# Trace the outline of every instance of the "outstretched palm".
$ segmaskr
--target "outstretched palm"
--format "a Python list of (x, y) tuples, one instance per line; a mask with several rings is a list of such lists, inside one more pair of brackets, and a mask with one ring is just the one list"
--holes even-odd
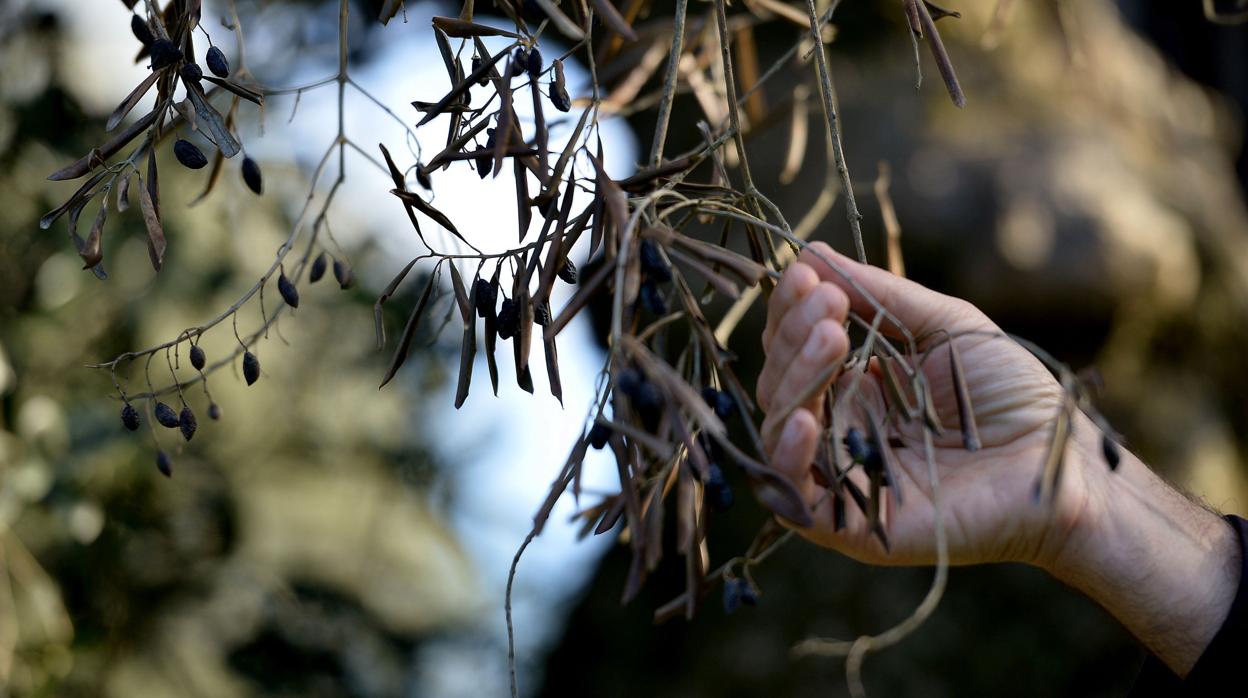
[[(983, 447), (973, 452), (964, 448), (947, 343), (934, 349), (921, 366), (945, 432), (934, 440), (934, 456), (952, 562), (963, 564), (1010, 560), (1042, 563), (1060, 548), (1061, 538), (1088, 503), (1081, 469), (1069, 468), (1053, 509), (1037, 504), (1033, 495), (1062, 398), (1061, 386), (1036, 358), (1004, 336), (988, 318), (970, 305), (874, 268), (856, 263), (818, 243), (787, 270), (771, 299), (763, 343), (767, 358), (758, 386), (758, 400), (767, 415), (763, 433), (772, 464), (791, 477), (813, 510), (814, 525), (799, 531), (804, 537), (864, 561), (880, 564), (926, 564), (935, 560), (935, 511), (920, 420), (902, 422), (889, 434), (901, 440), (892, 450), (902, 504), (893, 492), (884, 516), (889, 548), (875, 536), (865, 515), (849, 504), (844, 528), (836, 530), (832, 502), (811, 472), (822, 430), (823, 390), (788, 414), (787, 408), (807, 394), (828, 365), (845, 356), (849, 342), (842, 325), (850, 308), (871, 322), (875, 308), (859, 289), (870, 294), (915, 336), (938, 336), (941, 329), (954, 337)], [(887, 406), (882, 368), (876, 364), (857, 381), (856, 395), (849, 395), (854, 371), (839, 378), (835, 445), (851, 425), (868, 432), (868, 414), (883, 415)], [(857, 467), (849, 476), (863, 489), (867, 476)], [(859, 287), (829, 267), (820, 257), (836, 263)], [(1089, 421), (1076, 414), (1076, 434), (1089, 429)], [(1075, 438), (1075, 449), (1087, 440)]]

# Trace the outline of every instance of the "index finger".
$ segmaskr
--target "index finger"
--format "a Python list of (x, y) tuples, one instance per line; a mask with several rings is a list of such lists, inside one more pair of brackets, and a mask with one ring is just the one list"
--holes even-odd
[(790, 309), (813, 290), (820, 282), (819, 275), (808, 265), (799, 261), (792, 264), (783, 272), (779, 282), (769, 298), (766, 323), (762, 337), (762, 345), (765, 349), (770, 345), (772, 337), (780, 326), (781, 322)]

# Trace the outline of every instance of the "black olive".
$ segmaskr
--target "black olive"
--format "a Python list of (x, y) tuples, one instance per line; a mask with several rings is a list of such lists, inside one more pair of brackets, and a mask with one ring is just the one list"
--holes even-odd
[(625, 368), (618, 373), (616, 377), (616, 386), (618, 390), (630, 399), (636, 399), (641, 385), (644, 379), (636, 368)]
[(542, 57), (539, 50), (535, 47), (530, 50), (527, 55), (527, 63), (526, 67), (531, 78), (536, 79), (539, 77), (543, 66)]
[(601, 450), (608, 442), (612, 431), (605, 425), (600, 423), (595, 423), (591, 429), (588, 436), (590, 445), (597, 450)]
[(497, 290), (492, 283), (484, 279), (478, 278), (474, 285), (474, 303), (478, 317), (487, 318), (495, 317), (497, 297)]
[(175, 64), (183, 59), (183, 53), (173, 42), (166, 39), (157, 39), (150, 44), (149, 49), (151, 60), (151, 66), (153, 70), (159, 70)]
[(498, 336), (503, 340), (509, 339), (514, 336), (519, 332), (519, 309), (514, 301), (508, 298), (504, 298), (497, 316), (498, 322)]
[(220, 419), (222, 412), (220, 407), (215, 403), (210, 403), (208, 410), (208, 414), (211, 419), (215, 421)]
[(249, 157), (244, 157), (241, 167), (242, 176), (246, 186), (256, 194), (259, 195), (263, 193), (263, 186), (261, 170), (256, 161)]
[(279, 292), (285, 302), (292, 308), (298, 308), (299, 304), (298, 289), (283, 272), (279, 274), (278, 285)]
[(735, 500), (734, 495), (724, 476), (718, 464), (712, 463), (708, 467), (708, 472), (704, 483), (708, 502), (713, 511), (722, 512), (730, 508)]
[(851, 427), (846, 433), (843, 441), (853, 461), (862, 465), (865, 469), (870, 470), (882, 467), (882, 457), (877, 445), (869, 442), (859, 429)]
[(172, 477), (172, 463), (170, 457), (163, 451), (159, 451), (157, 455), (156, 462), (159, 471), (167, 477)]
[(192, 345), (189, 351), (190, 362), (195, 369), (202, 371), (206, 364), (206, 356), (204, 351), (197, 345)]
[(230, 72), (228, 62), (224, 54), (220, 48), (214, 46), (207, 51), (206, 58), (206, 63), (210, 71), (219, 78), (227, 78)]
[(534, 314), (534, 322), (539, 325), (545, 327), (550, 323), (551, 317), (548, 304), (542, 303), (534, 302), (533, 306)]
[(735, 403), (729, 394), (725, 391), (720, 391), (711, 386), (707, 386), (702, 389), (702, 396), (707, 405), (711, 407), (721, 420), (729, 419), (735, 411)]
[(177, 413), (167, 404), (162, 402), (157, 402), (154, 409), (155, 417), (158, 423), (167, 428), (178, 428), (180, 425), (180, 420)]
[(180, 74), (185, 82), (190, 82), (197, 83), (201, 81), (203, 77), (203, 71), (197, 63), (186, 63), (180, 70)]
[(197, 429), (197, 421), (192, 409), (188, 406), (183, 406), (179, 418), (179, 426), (183, 436), (186, 441), (190, 441)]
[(312, 263), (309, 274), (309, 283), (315, 283), (323, 277), (327, 269), (328, 264), (326, 254), (322, 251)]
[(350, 288), (353, 283), (353, 273), (350, 267), (344, 262), (334, 258), (333, 265), (333, 270), (335, 278), (338, 282), (341, 289), (345, 290)]
[(245, 351), (243, 358), (243, 371), (246, 382), (249, 386), (255, 383), (260, 376), (260, 366), (257, 357), (249, 351)]
[(565, 258), (561, 267), (557, 274), (558, 278), (569, 284), (576, 284), (578, 280), (578, 271), (575, 265), (569, 260)]
[(121, 414), (122, 423), (128, 431), (136, 431), (140, 425), (140, 419), (138, 411), (128, 402), (123, 407)]
[(180, 139), (175, 142), (173, 149), (176, 158), (181, 164), (190, 169), (200, 169), (206, 166), (208, 162), (206, 158), (200, 149), (190, 142), (183, 139)]

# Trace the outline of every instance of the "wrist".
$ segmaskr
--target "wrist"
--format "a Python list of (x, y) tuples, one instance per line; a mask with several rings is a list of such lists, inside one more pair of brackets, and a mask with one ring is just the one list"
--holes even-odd
[(1169, 486), (1133, 455), (1123, 448), (1119, 468), (1111, 472), (1101, 456), (1101, 432), (1081, 414), (1070, 451), (1073, 483), (1083, 491), (1074, 493), (1064, 488), (1061, 495), (1075, 501), (1053, 518), (1054, 525), (1067, 527), (1052, 534), (1060, 543), (1042, 566), (1059, 579), (1091, 597), (1111, 613), (1146, 646), (1180, 676), (1189, 671), (1222, 624), (1239, 585), (1239, 546), (1236, 532), (1223, 517), (1199, 505)]

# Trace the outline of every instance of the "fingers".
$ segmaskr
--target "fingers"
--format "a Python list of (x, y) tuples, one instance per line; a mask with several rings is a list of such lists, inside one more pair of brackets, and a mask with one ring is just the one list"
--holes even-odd
[(774, 420), (786, 419), (783, 411), (804, 395), (810, 396), (799, 406), (813, 414), (820, 414), (825, 391), (836, 376), (822, 376), (826, 368), (841, 359), (848, 350), (849, 339), (839, 320), (826, 318), (816, 322), (810, 330), (805, 343), (791, 359), (782, 364), (776, 363), (769, 358), (769, 365), (778, 367), (772, 374), (782, 371), (776, 379), (768, 379), (770, 384), (763, 386), (760, 381), (759, 399), (761, 404), (766, 394), (766, 401), (772, 409), (763, 426), (764, 446), (770, 448), (779, 430)]
[(798, 302), (817, 286), (820, 280), (814, 270), (805, 265), (793, 264), (786, 269), (769, 299), (766, 325), (762, 337), (763, 348), (768, 347), (777, 327), (792, 305)]
[[(837, 285), (848, 295), (851, 309), (870, 323), (876, 315), (875, 307), (866, 294), (872, 297), (894, 317), (916, 338), (938, 330), (945, 330), (954, 333), (995, 327), (985, 315), (968, 302), (933, 291), (919, 284), (894, 275), (886, 270), (857, 262), (836, 252), (825, 243), (815, 242), (802, 252), (798, 261), (808, 266), (824, 281)], [(900, 330), (887, 321), (881, 324), (882, 332), (896, 336)]]
[[(769, 451), (772, 465), (796, 485), (803, 498), (807, 499), (814, 483), (810, 470), (810, 466), (815, 456), (820, 430), (818, 422), (812, 412), (800, 407), (788, 417), (780, 437)], [(814, 503), (808, 500), (808, 504)]]
[[(806, 285), (810, 280), (817, 279), (812, 269), (802, 264), (794, 264), (780, 281), (782, 287), (792, 271), (796, 280), (784, 289), (778, 288), (769, 307), (768, 321), (771, 332), (764, 339), (764, 347), (767, 357), (757, 385), (756, 393), (761, 407), (767, 411), (775, 402), (772, 394), (789, 368), (807, 344), (813, 328), (822, 321), (829, 320), (838, 326), (844, 322), (849, 306), (849, 299), (841, 289), (833, 284), (814, 281), (813, 285)], [(799, 298), (796, 293), (805, 293)], [(776, 298), (783, 293), (784, 298)], [(832, 356), (832, 361), (840, 357)]]

